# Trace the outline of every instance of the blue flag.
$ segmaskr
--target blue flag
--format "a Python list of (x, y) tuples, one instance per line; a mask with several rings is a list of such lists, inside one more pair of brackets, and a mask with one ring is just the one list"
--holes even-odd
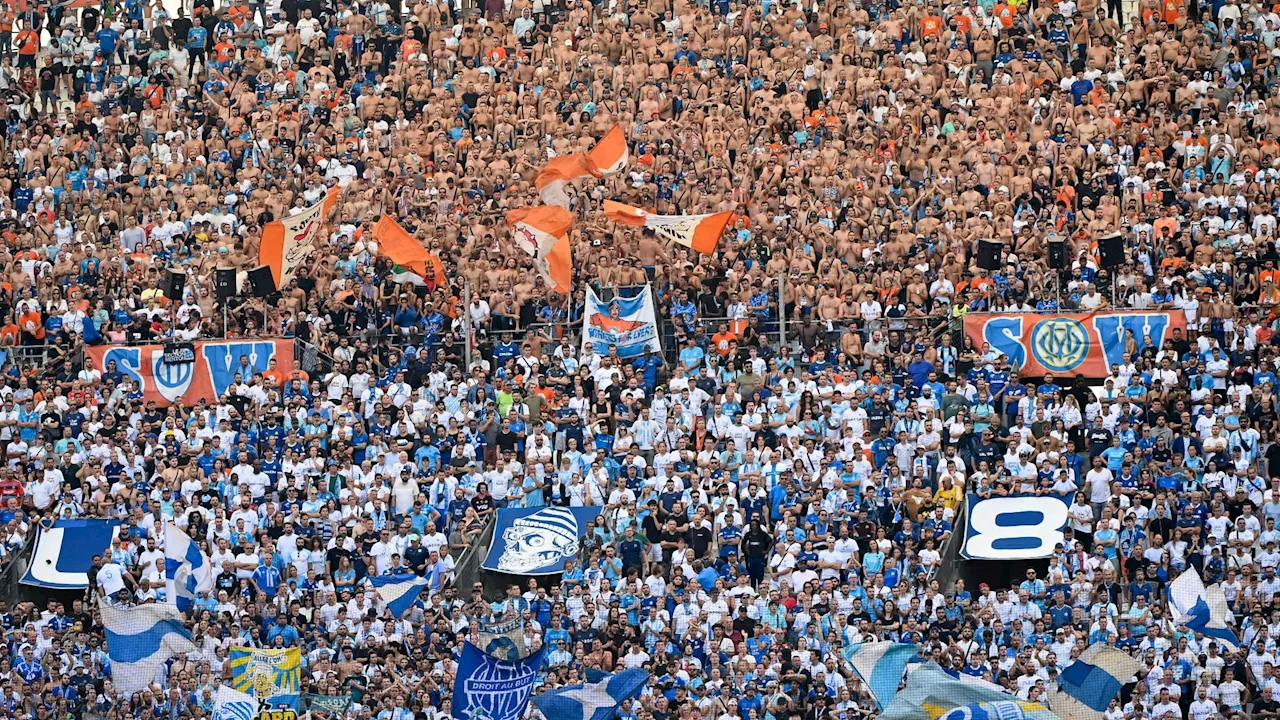
[(517, 575), (546, 575), (563, 573), (565, 559), (575, 558), (579, 552), (579, 539), (585, 533), (586, 525), (600, 514), (602, 507), (555, 507), (507, 508), (498, 511), (492, 545), (483, 564), (484, 569)]
[(409, 611), (413, 604), (428, 586), (427, 579), (412, 573), (389, 576), (371, 576), (370, 579), (380, 598), (386, 603), (388, 608), (395, 617), (399, 618)]
[(1027, 720), (1058, 720), (1043, 704), (1020, 702), (1018, 698), (1001, 687), (978, 678), (960, 674), (955, 678), (932, 660), (913, 668), (907, 676), (906, 684), (886, 705), (880, 720), (920, 720), (924, 718), (937, 718), (963, 706), (983, 703), (988, 704), (1016, 702)]
[(524, 621), (519, 618), (514, 619), (481, 624), (478, 635), (479, 646), (486, 654), (499, 659), (514, 661), (520, 660), (525, 656), (524, 647)]
[(490, 657), (467, 641), (459, 661), (452, 702), (453, 717), (464, 720), (519, 720), (525, 713), (542, 664), (545, 646), (522, 660), (513, 662)]
[(587, 684), (570, 686), (544, 692), (533, 699), (534, 704), (545, 717), (557, 720), (605, 720), (611, 717), (621, 703), (639, 695), (650, 679), (650, 673), (639, 669), (630, 669), (616, 674), (606, 674), (588, 669)]

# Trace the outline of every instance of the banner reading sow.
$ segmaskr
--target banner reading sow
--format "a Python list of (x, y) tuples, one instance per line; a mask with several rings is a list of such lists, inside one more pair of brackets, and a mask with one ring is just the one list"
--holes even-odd
[(144, 399), (165, 407), (181, 399), (188, 406), (203, 398), (211, 403), (224, 394), (232, 384), (238, 372), (260, 373), (267, 370), (271, 359), (277, 359), (277, 369), (285, 371), (291, 368), (294, 357), (294, 344), (292, 340), (244, 340), (244, 341), (195, 342), (194, 362), (171, 362), (166, 359), (166, 345), (118, 346), (96, 346), (87, 348), (95, 367), (105, 372), (109, 362), (114, 361), (118, 370), (140, 384)]
[(964, 318), (965, 333), (977, 349), (987, 343), (992, 350), (1007, 357), (1012, 368), (1025, 376), (1040, 376), (1046, 373), (1082, 375), (1092, 378), (1107, 377), (1112, 365), (1122, 363), (1127, 336), (1130, 332), (1141, 350), (1149, 344), (1159, 349), (1175, 329), (1186, 330), (1185, 314), (1180, 310), (1143, 312), (1100, 311), (1095, 313), (1050, 315), (1030, 314), (971, 314)]
[(967, 497), (965, 537), (960, 553), (966, 559), (989, 560), (1019, 560), (1051, 557), (1056, 545), (1063, 543), (1071, 497), (1066, 495), (1027, 496), (1021, 495), (982, 498), (970, 493)]
[(484, 569), (519, 575), (545, 575), (563, 572), (565, 559), (577, 557), (579, 550), (579, 538), (584, 534), (587, 524), (599, 515), (602, 509), (598, 506), (584, 507), (551, 507), (502, 509), (498, 511), (492, 545), (483, 564)]

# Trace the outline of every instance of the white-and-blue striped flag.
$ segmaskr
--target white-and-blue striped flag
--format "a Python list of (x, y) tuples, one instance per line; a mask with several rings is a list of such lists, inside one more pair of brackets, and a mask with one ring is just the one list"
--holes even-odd
[(534, 705), (547, 718), (553, 720), (606, 720), (612, 717), (621, 703), (639, 695), (651, 677), (647, 671), (639, 669), (629, 669), (615, 674), (606, 674), (589, 668), (586, 677), (587, 683), (546, 691), (533, 698)]
[(867, 687), (876, 701), (879, 709), (883, 710), (897, 692), (902, 680), (909, 660), (916, 655), (916, 646), (906, 643), (898, 643), (887, 641), (856, 643), (843, 649), (842, 655), (850, 664)]
[(258, 715), (258, 700), (253, 696), (236, 689), (228, 684), (224, 684), (219, 687), (215, 700), (215, 708), (211, 720), (254, 720)]
[(1123, 686), (1132, 680), (1134, 675), (1143, 668), (1143, 664), (1119, 649), (1096, 643), (1083, 651), (1078, 659), (1060, 673), (1058, 690), (1051, 694), (1047, 703), (1050, 709), (1062, 720), (1100, 720), (1112, 701), (1120, 692)]
[(196, 594), (212, 592), (214, 585), (211, 562), (192, 539), (172, 523), (165, 523), (165, 570), (169, 596), (180, 612), (185, 612), (193, 607)]
[(1240, 640), (1231, 627), (1233, 617), (1223, 592), (1217, 584), (1206, 587), (1195, 568), (1190, 568), (1168, 585), (1169, 603), (1174, 622), (1234, 648), (1240, 644)]
[(381, 599), (386, 603), (388, 608), (397, 619), (409, 611), (413, 604), (428, 586), (428, 581), (424, 578), (412, 573), (407, 573), (388, 576), (373, 576), (369, 578)]
[(196, 650), (191, 634), (182, 624), (175, 605), (157, 603), (127, 607), (107, 605), (100, 605), (111, 669), (111, 677), (115, 688), (127, 696), (146, 688), (155, 680), (157, 669), (172, 657)]

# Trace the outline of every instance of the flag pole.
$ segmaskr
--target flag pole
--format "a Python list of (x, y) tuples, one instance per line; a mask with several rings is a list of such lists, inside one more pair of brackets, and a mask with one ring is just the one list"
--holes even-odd
[(471, 286), (469, 280), (464, 277), (463, 292), (463, 298), (464, 306), (463, 310), (462, 327), (464, 335), (464, 352), (466, 372), (470, 373), (472, 367), (473, 355), (473, 350), (472, 345), (474, 337), (472, 329), (472, 320), (470, 316)]

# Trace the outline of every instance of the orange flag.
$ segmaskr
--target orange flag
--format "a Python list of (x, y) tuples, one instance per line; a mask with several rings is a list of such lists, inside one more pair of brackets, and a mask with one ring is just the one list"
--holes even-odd
[(527, 254), (535, 258), (535, 262), (543, 276), (558, 292), (568, 293), (572, 286), (573, 265), (568, 234), (573, 224), (573, 215), (561, 207), (549, 205), (512, 210), (508, 213), (507, 220), (512, 229), (516, 244)]
[[(389, 258), (394, 263), (408, 269), (424, 278), (433, 277), (436, 287), (444, 285), (446, 279), (442, 262), (439, 257), (422, 246), (420, 242), (406, 231), (394, 218), (388, 215), (383, 215), (373, 228), (372, 236), (378, 245), (379, 252)], [(428, 265), (431, 269), (431, 275), (427, 271)]]
[(263, 228), (259, 253), (259, 264), (270, 266), (277, 289), (285, 288), (293, 278), (297, 269), (305, 260), (323, 231), (326, 220), (343, 188), (336, 185), (327, 192), (324, 199), (296, 214), (269, 223)]
[(568, 208), (570, 199), (564, 189), (567, 183), (590, 176), (598, 178), (619, 172), (626, 168), (629, 156), (625, 134), (619, 125), (614, 125), (587, 154), (572, 154), (559, 156), (549, 160), (535, 180), (535, 186), (544, 203)]
[(713, 254), (720, 238), (734, 214), (730, 211), (699, 215), (662, 215), (652, 214), (642, 209), (613, 201), (605, 200), (604, 207), (605, 216), (618, 223), (649, 228), (664, 239), (687, 246), (703, 254)]
[(588, 155), (594, 165), (604, 175), (610, 175), (615, 174), (625, 169), (629, 156), (625, 135), (620, 125), (614, 125), (589, 152)]

